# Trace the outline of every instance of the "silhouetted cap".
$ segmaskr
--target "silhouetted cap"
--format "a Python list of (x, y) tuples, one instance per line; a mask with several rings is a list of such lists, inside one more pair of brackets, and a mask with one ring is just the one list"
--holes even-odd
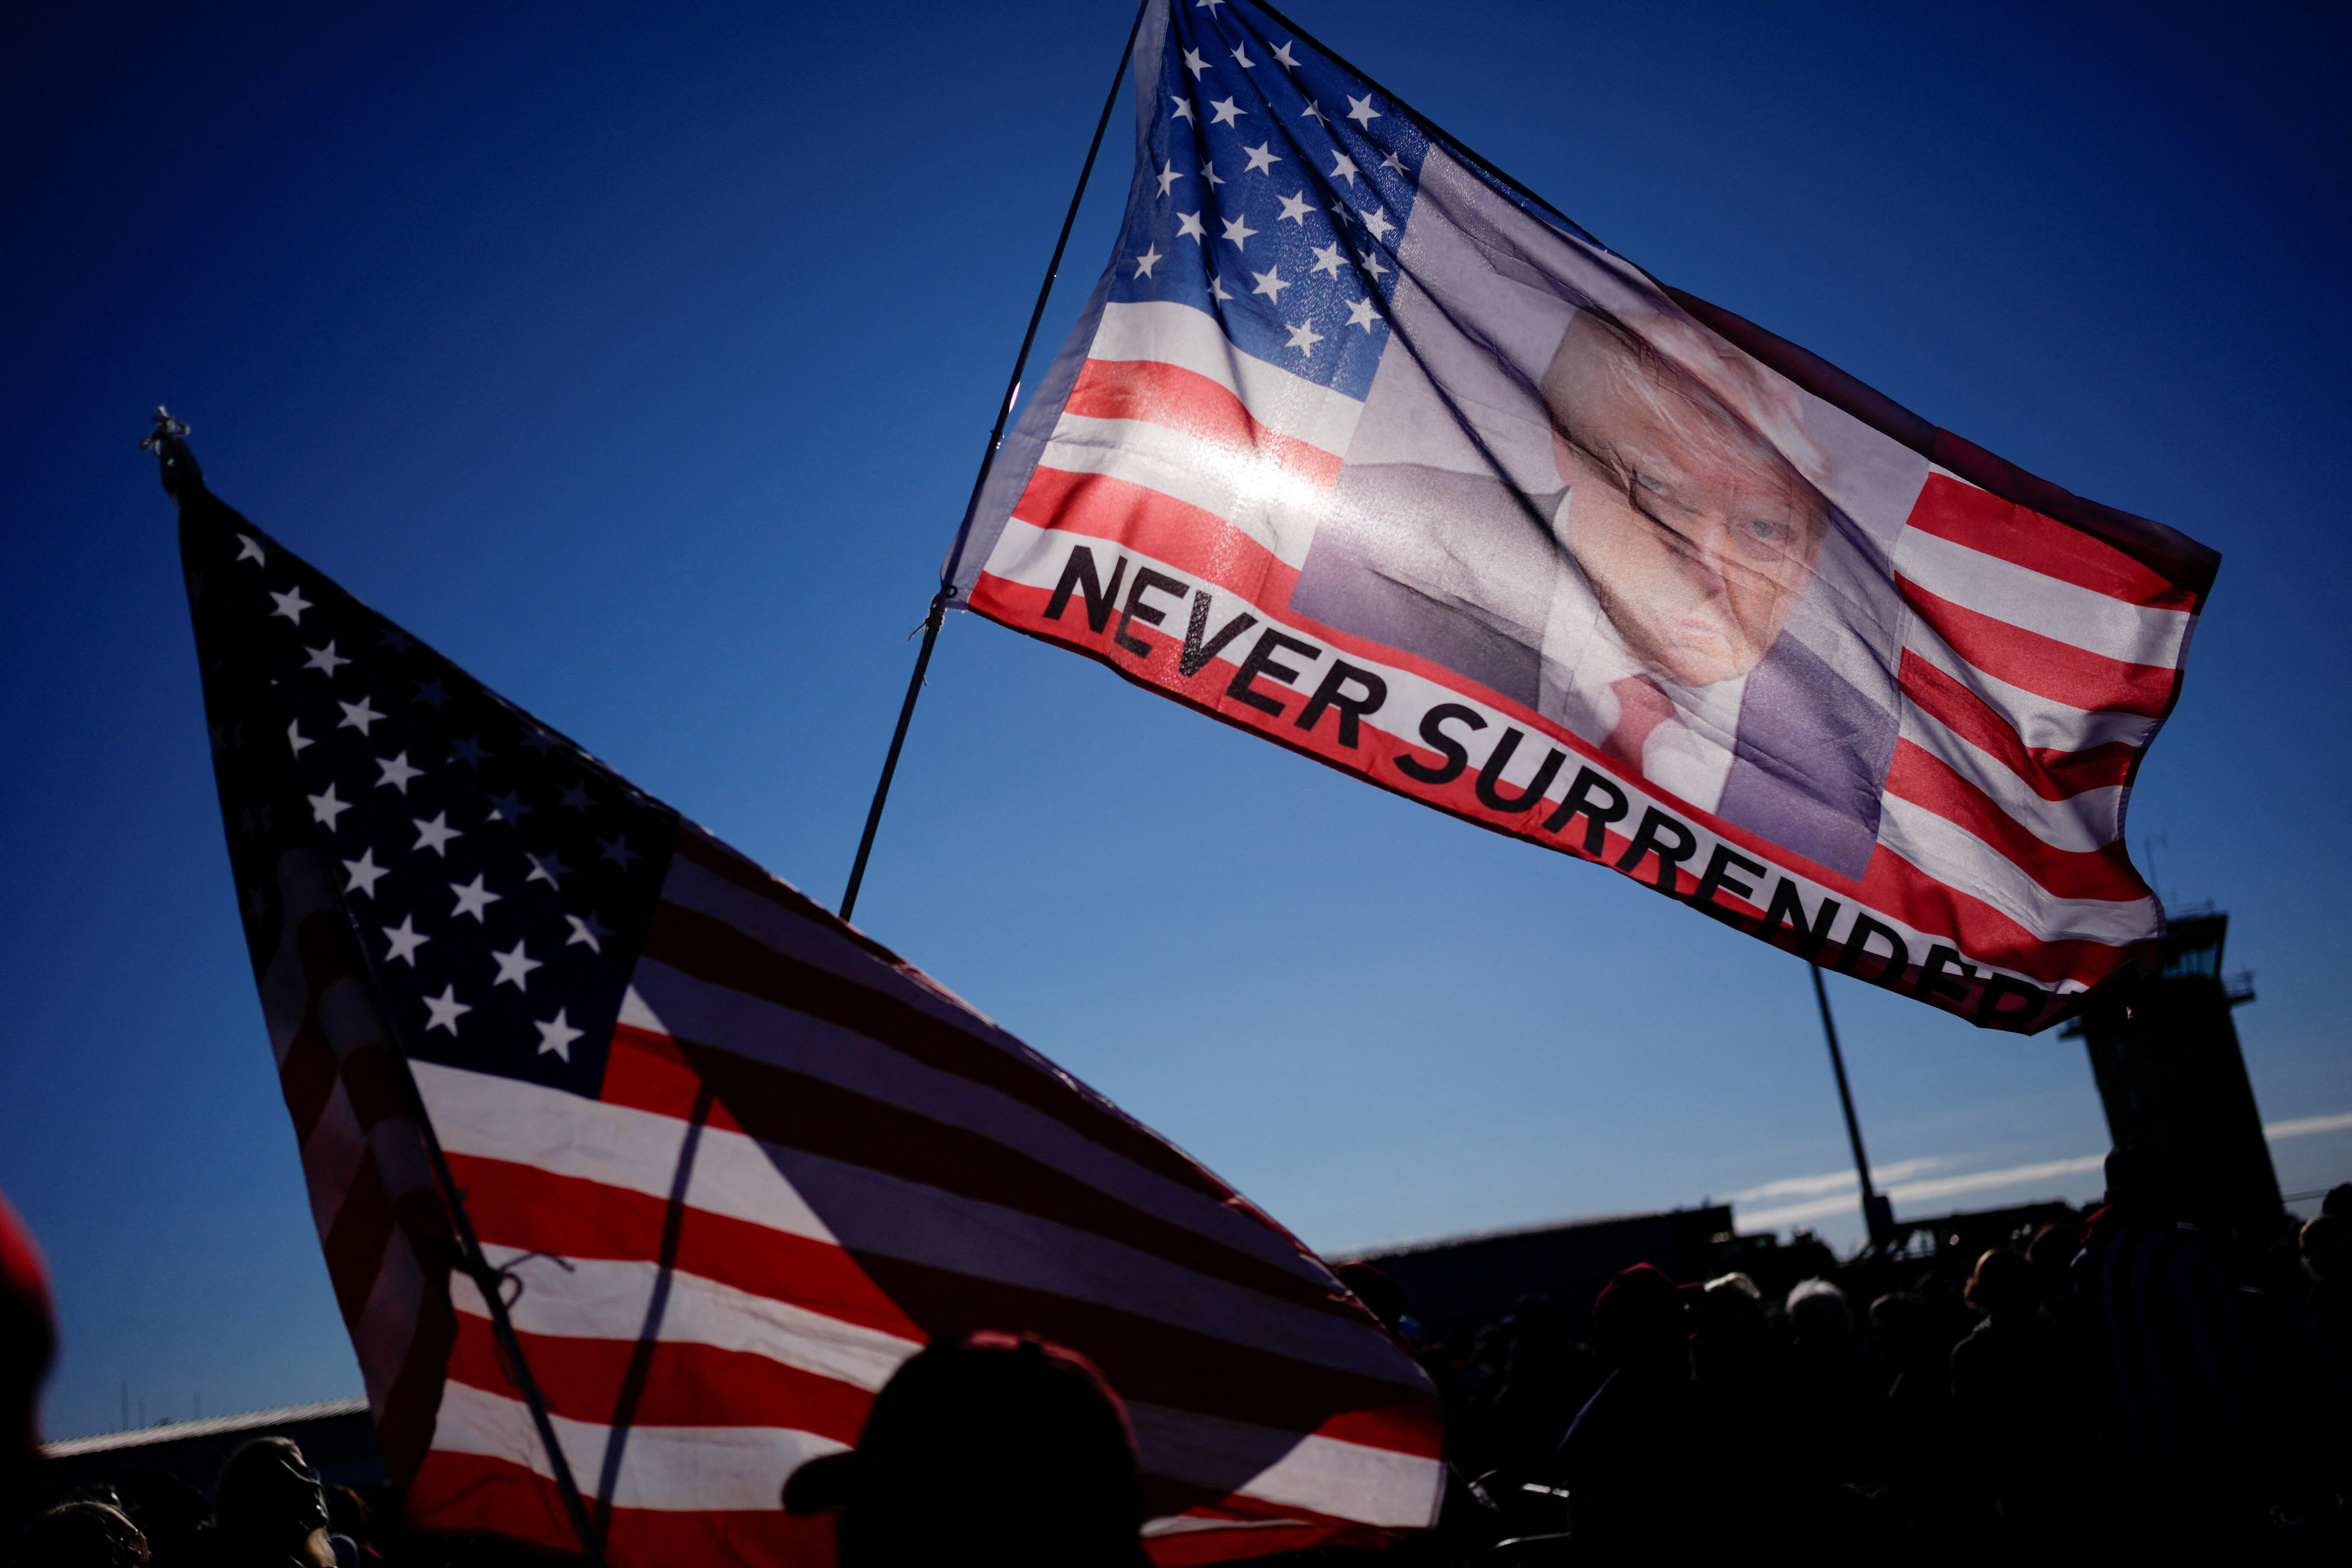
[(1599, 1293), (1592, 1310), (1599, 1350), (1617, 1359), (1625, 1360), (1668, 1352), (1684, 1345), (1687, 1333), (1683, 1293), (1668, 1275), (1652, 1264), (1640, 1263), (1622, 1270)]
[(856, 1449), (807, 1462), (783, 1486), (783, 1505), (795, 1515), (841, 1509), (838, 1538), (842, 1568), (896, 1568), (896, 1564), (1016, 1563), (1063, 1568), (1140, 1564), (1141, 1505), (1133, 1442), (1123, 1407), (1093, 1366), (1077, 1353), (1034, 1336), (981, 1332), (957, 1343), (931, 1346), (907, 1362), (876, 1398)]

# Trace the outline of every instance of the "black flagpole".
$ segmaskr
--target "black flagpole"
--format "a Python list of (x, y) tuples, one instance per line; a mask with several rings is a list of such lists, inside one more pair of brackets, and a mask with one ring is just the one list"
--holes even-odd
[[(533, 1378), (510, 1321), (503, 1287), (509, 1273), (488, 1263), (429, 1119), (415, 1102), (415, 1118), (457, 1232), (456, 1269), (473, 1280), (485, 1301), (492, 1323), (494, 1342), (502, 1368), (521, 1394), (550, 1462), (569, 1520), (591, 1568), (607, 1568), (603, 1547), (566, 1456), (556, 1437), (545, 1398)], [(190, 427), (159, 406), (154, 416), (156, 428), (141, 445), (158, 458), (164, 489), (184, 510), (208, 495), (200, 468), (184, 440)]]
[[(1007, 421), (1101, 144), (1119, 96), (1119, 89), (1149, 0), (1139, 6), (1123, 48), (1063, 225), (988, 440), (967, 508), (967, 518), (984, 487)], [(894, 734), (888, 748), (838, 914), (845, 921), (851, 918), (896, 769), (945, 612), (956, 591), (950, 584), (935, 594), (922, 626), (923, 638)]]
[(1892, 1227), (1891, 1204), (1875, 1192), (1823, 980), (1819, 966), (1809, 965), (1850, 1141), (1858, 1173), (1863, 1209), (1870, 1243), (1874, 1246), (1885, 1241)]
[[(503, 1369), (522, 1394), (539, 1437), (550, 1458), (552, 1474), (572, 1529), (592, 1568), (607, 1568), (602, 1542), (565, 1453), (557, 1438), (545, 1399), (530, 1372), (511, 1321), (503, 1287), (514, 1264), (499, 1268), (488, 1261), (438, 1140), (419, 1105), (417, 1123), (455, 1223), (460, 1246), (456, 1267), (473, 1280), (490, 1314), (495, 1343)], [(606, 1441), (619, 1441), (619, 1433), (611, 1433)], [(549, 1258), (569, 1270), (568, 1262)]]

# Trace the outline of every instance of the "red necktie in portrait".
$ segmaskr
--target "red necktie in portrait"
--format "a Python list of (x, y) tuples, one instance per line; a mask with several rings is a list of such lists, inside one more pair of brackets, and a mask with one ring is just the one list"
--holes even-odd
[(1644, 674), (1620, 679), (1610, 686), (1621, 703), (1620, 718), (1601, 743), (1604, 753), (1622, 763), (1637, 775), (1643, 773), (1643, 751), (1655, 728), (1676, 716), (1675, 705), (1655, 681)]

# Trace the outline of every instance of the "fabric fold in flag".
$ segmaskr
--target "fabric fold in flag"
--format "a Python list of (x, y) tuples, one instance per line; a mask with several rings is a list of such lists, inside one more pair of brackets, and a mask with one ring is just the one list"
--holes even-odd
[(499, 1351), (481, 1289), (458, 1273), (436, 1148), (511, 1303), (511, 1324), (614, 1568), (675, 1563), (818, 1566), (832, 1560), (831, 1525), (782, 1512), (781, 1486), (798, 1464), (855, 1444), (875, 1393), (925, 1343), (983, 1330), (1039, 1332), (1087, 1356), (1131, 1407), (1155, 1561), (1202, 1563), (1310, 1544), (1378, 1544), (1433, 1521), (1442, 1474), (1435, 1393), (1412, 1357), (1303, 1246), (1202, 1166), (933, 983), (372, 611), (191, 480), (181, 483), (182, 544), (237, 898), (330, 1273), (362, 1367), (387, 1459), (418, 1525), (577, 1551), (549, 1457)]
[(2219, 558), (2175, 531), (2078, 498), (1937, 427), (1786, 340), (1645, 276), (1254, 0), (1155, 0), (1136, 45), (1138, 162), (1118, 243), (1071, 337), (1005, 441), (943, 570), (958, 600), (995, 621), (1093, 657), (1139, 684), (1476, 824), (1607, 865), (1760, 939), (1992, 1027), (2037, 1032), (2156, 953), (2163, 915), (2124, 849), (2124, 800), (2179, 689), (2184, 658)]

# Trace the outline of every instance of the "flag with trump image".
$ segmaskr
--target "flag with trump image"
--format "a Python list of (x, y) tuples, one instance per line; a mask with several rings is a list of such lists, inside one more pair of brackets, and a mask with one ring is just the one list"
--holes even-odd
[[(918, 1351), (984, 1334), (1031, 1336), (1084, 1357), (1120, 1401), (1133, 1438), (1148, 1555), (1171, 1566), (1323, 1544), (1379, 1544), (1432, 1522), (1443, 1476), (1435, 1394), (1408, 1352), (1299, 1242), (1209, 1172), (943, 989), (371, 610), (206, 491), (181, 445), (166, 442), (236, 900), (332, 1285), (359, 1361), (386, 1459), (415, 1524), (576, 1552), (579, 1542), (517, 1373), (535, 1380), (609, 1563), (824, 1564), (834, 1560), (833, 1518), (787, 1513), (781, 1492), (803, 1465), (856, 1446), (877, 1394)], [(462, 1215), (509, 1311), (521, 1366), (501, 1355), (479, 1268), (455, 1268)]]
[(1741, 931), (1993, 1028), (2036, 1032), (2153, 958), (2163, 914), (2124, 849), (2124, 804), (2141, 759), (2179, 692), (2182, 659), (2219, 557), (2173, 530), (2076, 497), (1941, 430), (1803, 350), (1730, 313), (1654, 281), (1265, 8), (1244, 0), (1152, 0), (1136, 47), (1139, 161), (1118, 246), (1073, 334), (1007, 439), (943, 570), (958, 600), (1008, 626), (1087, 653), (1134, 681), (1472, 822), (1612, 868)]

